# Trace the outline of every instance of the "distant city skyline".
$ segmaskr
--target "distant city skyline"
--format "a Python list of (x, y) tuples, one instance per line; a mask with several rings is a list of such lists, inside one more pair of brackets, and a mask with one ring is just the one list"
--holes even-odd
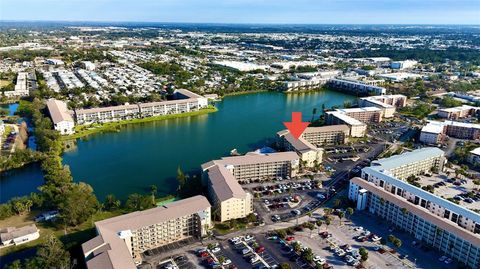
[(460, 0), (456, 1), (438, 0), (302, 0), (293, 1), (285, 0), (213, 0), (209, 1), (179, 0), (73, 0), (66, 1), (57, 0), (0, 0), (0, 20), (57, 21), (147, 22), (222, 23), (296, 24), (480, 24), (480, 0)]

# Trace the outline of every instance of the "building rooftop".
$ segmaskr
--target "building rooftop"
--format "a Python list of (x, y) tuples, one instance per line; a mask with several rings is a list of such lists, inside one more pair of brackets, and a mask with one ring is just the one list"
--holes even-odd
[(418, 162), (430, 158), (444, 155), (444, 153), (441, 149), (434, 147), (426, 147), (409, 152), (374, 161), (372, 162), (370, 167), (363, 168), (369, 170), (374, 170), (378, 171), (383, 170), (388, 171), (388, 170), (403, 166), (408, 164)]
[(353, 113), (370, 112), (381, 112), (381, 109), (377, 107), (363, 107), (359, 108), (351, 108), (337, 109), (337, 111), (344, 113)]
[(480, 156), (480, 147), (479, 147), (477, 148), (476, 148), (470, 151), (470, 153), (475, 155)]
[(283, 161), (292, 161), (300, 159), (295, 152), (291, 151), (289, 152), (281, 152), (264, 154), (252, 153), (248, 153), (242, 156), (224, 157), (220, 160), (214, 160), (215, 164), (234, 165), (247, 165), (252, 164), (267, 163)]
[(445, 125), (443, 123), (434, 121), (431, 121), (426, 125), (422, 127), (421, 132), (431, 133), (435, 134), (439, 134), (444, 132), (444, 129)]
[(214, 191), (219, 200), (222, 202), (232, 198), (244, 199), (246, 197), (246, 193), (235, 178), (232, 173), (227, 170), (224, 166), (216, 165), (208, 169), (208, 176)]
[(35, 224), (31, 224), (20, 228), (10, 227), (8, 227), (0, 229), (0, 241), (3, 242), (9, 241), (14, 239), (17, 238), (31, 234), (38, 232), (38, 230)]
[(329, 111), (325, 113), (328, 114), (330, 114), (344, 122), (344, 123), (348, 125), (357, 126), (366, 125), (366, 124), (343, 113), (338, 111)]
[(283, 136), (292, 146), (296, 151), (301, 152), (316, 151), (318, 150), (315, 146), (306, 140), (302, 137), (299, 137), (299, 139), (294, 138), (293, 135), (292, 135), (288, 132)]
[(73, 117), (72, 119), (71, 113), (68, 109), (66, 103), (62, 101), (54, 99), (49, 99), (47, 102), (47, 107), (49, 111), (51, 117), (54, 124), (56, 124), (63, 121), (68, 121), (73, 122)]

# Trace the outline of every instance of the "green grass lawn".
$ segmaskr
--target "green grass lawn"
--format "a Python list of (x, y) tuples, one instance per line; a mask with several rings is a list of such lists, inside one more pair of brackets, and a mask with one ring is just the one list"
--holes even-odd
[(179, 118), (193, 116), (201, 115), (211, 113), (218, 111), (217, 107), (207, 107), (209, 108), (202, 109), (198, 111), (189, 112), (178, 114), (164, 115), (160, 116), (137, 119), (126, 120), (101, 124), (83, 125), (76, 126), (75, 129), (76, 133), (72, 135), (62, 137), (65, 140), (82, 138), (96, 133), (112, 132), (116, 132), (120, 131), (121, 127), (131, 124), (151, 122), (169, 119)]
[(14, 252), (36, 247), (42, 243), (43, 243), (47, 235), (52, 234), (56, 236), (65, 244), (66, 248), (70, 248), (76, 245), (78, 245), (90, 239), (95, 236), (94, 222), (120, 215), (125, 213), (119, 210), (118, 211), (106, 212), (97, 212), (92, 218), (92, 219), (76, 227), (70, 227), (64, 229), (63, 225), (55, 225), (47, 223), (35, 223), (34, 220), (35, 216), (41, 213), (40, 211), (33, 211), (23, 215), (16, 215), (0, 221), (0, 227), (22, 227), (34, 223), (35, 224), (40, 231), (40, 238), (36, 240), (23, 244), (0, 249), (0, 256), (8, 255)]

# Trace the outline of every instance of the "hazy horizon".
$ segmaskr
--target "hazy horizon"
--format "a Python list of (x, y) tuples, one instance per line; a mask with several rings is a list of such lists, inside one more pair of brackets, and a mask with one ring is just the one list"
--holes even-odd
[(184, 0), (163, 0), (159, 1), (149, 0), (139, 0), (135, 1), (127, 0), (72, 0), (68, 1), (54, 0), (2, 0), (0, 4), (0, 21), (50, 21), (73, 22), (130, 22), (163, 23), (262, 24), (285, 24), (336, 25), (341, 24), (366, 25), (480, 25), (480, 1), (474, 0), (460, 0), (456, 1), (440, 0), (324, 0), (298, 0), (293, 2), (285, 0), (214, 0), (206, 1)]

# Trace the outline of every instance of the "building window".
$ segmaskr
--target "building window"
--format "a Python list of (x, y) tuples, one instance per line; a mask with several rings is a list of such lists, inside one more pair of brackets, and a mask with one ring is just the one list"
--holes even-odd
[(452, 219), (451, 217), (452, 222), (457, 223), (458, 219), (458, 215), (454, 213), (452, 213)]
[(426, 205), (426, 201), (422, 199), (420, 204), (422, 208), (423, 206), (425, 209)]
[(414, 204), (418, 205), (420, 201), (420, 199), (417, 195), (416, 197), (415, 195)]
[(382, 180), (380, 180), (380, 184), (379, 185), (380, 187), (384, 187), (384, 181)]
[(445, 210), (444, 214), (444, 218), (445, 218), (449, 219), (450, 217), (450, 211), (449, 210)]

